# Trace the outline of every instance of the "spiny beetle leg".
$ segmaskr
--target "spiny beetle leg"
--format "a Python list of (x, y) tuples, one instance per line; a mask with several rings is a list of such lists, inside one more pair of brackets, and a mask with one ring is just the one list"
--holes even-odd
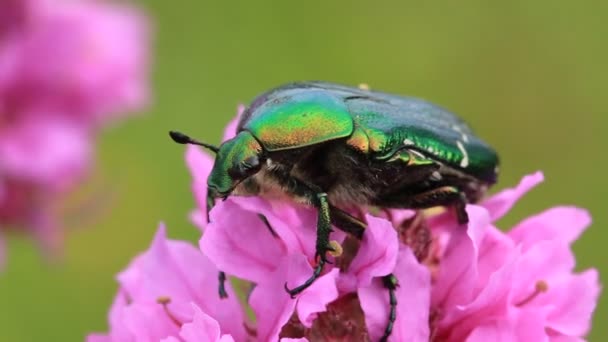
[(274, 229), (270, 224), (267, 218), (262, 214), (258, 214), (258, 216), (262, 221), (269, 231), (274, 238), (278, 237), (278, 235)]
[(382, 342), (386, 342), (389, 336), (391, 335), (396, 318), (397, 305), (397, 301), (396, 290), (398, 286), (398, 280), (392, 273), (383, 277), (382, 280), (384, 286), (389, 292), (389, 299), (390, 307), (389, 320), (383, 335), (380, 340)]
[(326, 256), (327, 251), (331, 251), (333, 249), (329, 243), (329, 236), (331, 231), (330, 210), (329, 204), (326, 193), (318, 193), (314, 195), (316, 196), (315, 204), (318, 210), (317, 232), (316, 247), (315, 245), (316, 253), (316, 258), (318, 262), (310, 278), (309, 278), (302, 284), (290, 290), (285, 283), (285, 289), (290, 295), (293, 298), (311, 285), (320, 275), (325, 264), (328, 263)]
[(360, 241), (366, 228), (366, 224), (348, 213), (334, 206), (330, 205), (330, 215), (332, 224), (341, 230), (355, 237)]
[(456, 211), (457, 219), (459, 224), (463, 225), (468, 223), (469, 222), (468, 213), (466, 212), (466, 208), (467, 200), (465, 195), (461, 192), (459, 192), (459, 198), (456, 202), (454, 207)]
[[(331, 211), (331, 218), (333, 223), (339, 228), (350, 234), (354, 235), (357, 239), (361, 240), (366, 227), (365, 223), (345, 212), (330, 205)], [(397, 304), (396, 289), (398, 285), (398, 279), (392, 274), (382, 277), (383, 286), (388, 290), (390, 307), (389, 318), (384, 334), (380, 341), (385, 342), (388, 338), (391, 335), (396, 317)], [(347, 226), (347, 230), (343, 228)]]
[(225, 272), (220, 271), (218, 275), (219, 284), (218, 288), (218, 292), (221, 299), (229, 297), (228, 296), (228, 295), (225, 288), (226, 276)]
[(314, 282), (320, 275), (326, 262), (325, 258), (319, 258), (319, 261), (311, 277), (307, 279), (304, 283), (292, 289), (289, 289), (287, 283), (283, 284), (286, 291), (290, 295), (292, 299), (294, 298), (303, 291), (313, 284)]

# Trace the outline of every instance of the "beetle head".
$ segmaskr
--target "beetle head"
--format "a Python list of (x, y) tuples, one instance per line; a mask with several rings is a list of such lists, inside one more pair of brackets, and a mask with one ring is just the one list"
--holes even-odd
[(211, 193), (215, 197), (225, 197), (229, 195), (240, 182), (258, 172), (261, 167), (261, 159), (262, 148), (259, 142), (254, 138), (252, 134), (246, 131), (242, 131), (235, 138), (225, 141), (220, 147), (214, 165), (208, 180), (208, 187)]

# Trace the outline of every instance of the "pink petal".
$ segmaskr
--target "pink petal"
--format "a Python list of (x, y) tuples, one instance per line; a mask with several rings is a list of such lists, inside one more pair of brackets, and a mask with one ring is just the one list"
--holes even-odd
[(482, 241), (483, 237), (489, 226), (490, 218), (487, 211), (482, 207), (471, 205), (467, 205), (467, 211), (469, 218), (469, 222), (466, 230), (459, 226), (455, 227), (447, 246), (442, 257), (441, 265), (437, 277), (436, 285), (433, 289), (432, 301), (434, 307), (440, 306), (447, 307), (468, 303), (472, 299), (473, 291), (478, 275), (477, 263), (479, 247)]
[(109, 337), (114, 341), (131, 341), (133, 337), (125, 324), (124, 312), (125, 308), (129, 305), (126, 293), (121, 289), (120, 289), (115, 297), (109, 312), (109, 318), (110, 332)]
[(508, 259), (504, 265), (491, 274), (485, 287), (475, 296), (471, 302), (463, 305), (459, 305), (444, 311), (444, 315), (438, 325), (441, 331), (449, 331), (449, 337), (453, 340), (463, 340), (469, 332), (475, 329), (475, 327), (495, 320), (503, 319), (508, 313), (508, 307), (510, 296), (510, 286), (517, 270), (517, 262), (519, 258), (519, 252), (515, 250), (508, 255)]
[(587, 334), (591, 327), (592, 315), (596, 307), (601, 289), (598, 278), (598, 272), (594, 269), (585, 271), (581, 274), (572, 275), (565, 281), (558, 283), (549, 283), (549, 291), (545, 294), (541, 294), (533, 301), (529, 304), (544, 305), (552, 309), (547, 318), (549, 328), (565, 335), (576, 336), (583, 336)]
[[(334, 268), (323, 276), (315, 281), (314, 285), (302, 293), (297, 300), (297, 304), (296, 308), (299, 319), (302, 324), (307, 327), (311, 327), (313, 322), (316, 318), (318, 313), (326, 311), (326, 306), (331, 302), (338, 298), (338, 291), (336, 285), (336, 279), (340, 270)], [(308, 267), (305, 272), (291, 273), (298, 277), (290, 277), (289, 284), (301, 284), (310, 276), (312, 269)]]
[(132, 304), (123, 308), (123, 322), (132, 337), (132, 341), (155, 341), (167, 336), (175, 336), (179, 333), (179, 328), (168, 316), (160, 304), (152, 303), (146, 304)]
[(236, 117), (232, 119), (226, 127), (224, 131), (224, 134), (222, 140), (223, 142), (233, 138), (235, 135), (236, 137), (238, 123), (240, 120), (241, 116), (245, 109), (244, 105), (240, 104), (237, 108), (237, 112)]
[(544, 318), (542, 314), (532, 310), (516, 311), (514, 310), (504, 317), (484, 323), (472, 331), (466, 340), (468, 342), (505, 341), (503, 342), (518, 341), (536, 341), (541, 342), (550, 341), (543, 327)]
[(215, 265), (197, 249), (189, 244), (185, 244), (192, 253), (174, 253), (174, 257), (180, 268), (181, 274), (187, 274), (188, 279), (187, 283), (193, 295), (190, 300), (195, 302), (197, 306), (209, 316), (219, 323), (223, 333), (229, 334), (238, 340), (244, 340), (246, 335), (244, 322), (245, 316), (240, 304), (238, 298), (229, 281), (225, 282), (225, 287), (228, 294), (228, 298), (220, 298), (218, 292), (219, 284), (218, 275), (219, 271)]
[(226, 284), (229, 295), (228, 299), (221, 299), (217, 293), (218, 285), (218, 269), (202, 253), (193, 246), (184, 242), (166, 240), (165, 228), (161, 225), (149, 251), (137, 258), (128, 269), (119, 275), (119, 280), (133, 302), (155, 303), (159, 297), (169, 297), (171, 301), (167, 306), (175, 316), (183, 321), (190, 321), (193, 314), (191, 302), (195, 302), (204, 311), (220, 323), (222, 330), (238, 338), (246, 336), (243, 324), (244, 316), (239, 304), (230, 284)]
[(189, 217), (190, 222), (194, 224), (202, 233), (207, 224), (207, 213), (202, 211), (198, 209), (195, 209), (190, 212)]
[(267, 273), (265, 279), (257, 285), (250, 295), (249, 303), (256, 315), (258, 327), (257, 332), (259, 341), (276, 341), (283, 325), (288, 321), (297, 305), (299, 317), (305, 322), (310, 323), (313, 317), (312, 313), (324, 311), (326, 305), (337, 298), (337, 290), (335, 284), (336, 271), (331, 272), (320, 277), (307, 289), (295, 299), (291, 299), (289, 295), (284, 288), (285, 284), (292, 287), (303, 283), (312, 273), (312, 268), (303, 255), (293, 255), (281, 259), (282, 263), (275, 272)]
[(184, 342), (179, 339), (173, 336), (170, 336), (161, 340), (159, 341), (162, 342)]
[(582, 338), (569, 336), (567, 336), (559, 335), (557, 336), (550, 336), (549, 341), (552, 342), (585, 342), (588, 341)]
[[(244, 209), (257, 214), (261, 214), (265, 216), (273, 230), (283, 243), (288, 253), (304, 254), (310, 258), (314, 258), (316, 237), (317, 213), (315, 209), (294, 204), (288, 201), (276, 201), (268, 200), (258, 197), (235, 197), (232, 199)], [(332, 233), (329, 239), (336, 239), (336, 233)]]
[(481, 205), (487, 209), (490, 213), (490, 218), (492, 222), (496, 221), (505, 215), (519, 199), (531, 189), (543, 181), (544, 179), (542, 172), (538, 171), (530, 175), (525, 176), (515, 188), (507, 189), (500, 192), (492, 196), (481, 203)]
[(341, 277), (341, 283), (340, 287), (342, 292), (352, 292), (356, 290), (356, 287), (364, 287), (369, 286), (373, 278), (383, 276), (389, 274), (396, 266), (399, 243), (396, 231), (388, 220), (366, 215), (368, 226), (363, 237), (360, 247), (348, 270), (348, 273)]
[(211, 221), (207, 227), (200, 241), (200, 247), (204, 254), (222, 270), (237, 277), (255, 282), (261, 282), (268, 277), (268, 274), (274, 272), (286, 252), (280, 241), (273, 236), (256, 212), (246, 211), (236, 203), (242, 199), (230, 198), (228, 200), (219, 202), (211, 212)]
[(507, 342), (518, 341), (516, 334), (512, 327), (512, 324), (505, 319), (500, 320), (495, 320), (479, 326), (473, 330), (466, 340), (466, 342), (486, 342), (490, 341), (503, 342)]
[(486, 232), (479, 248), (478, 263), (478, 276), (475, 288), (475, 293), (488, 284), (488, 280), (493, 273), (504, 265), (515, 249), (515, 245), (511, 239), (504, 233), (496, 228), (497, 227), (489, 226)]
[[(394, 273), (400, 283), (396, 291), (397, 299), (397, 315), (391, 339), (395, 341), (429, 341), (429, 324), (430, 291), (431, 287), (429, 270), (419, 263), (409, 248), (404, 248), (399, 253)], [(375, 279), (369, 286), (359, 288), (358, 293), (362, 308), (365, 314), (366, 323), (372, 340), (377, 340), (382, 336), (387, 325), (390, 305), (389, 300), (389, 294), (379, 279)]]
[(549, 337), (546, 331), (545, 325), (546, 319), (544, 310), (524, 309), (517, 314), (517, 319), (514, 328), (516, 332), (518, 341), (530, 341), (549, 342)]
[[(83, 122), (104, 120), (114, 114), (140, 108), (146, 102), (147, 84), (147, 49), (148, 33), (144, 16), (136, 10), (125, 6), (94, 2), (66, 2), (56, 3), (42, 0), (39, 5), (40, 9), (35, 21), (22, 39), (20, 48), (19, 64), (15, 65), (19, 76), (15, 88), (28, 90), (26, 99), (21, 101), (49, 103), (65, 112), (74, 114)], [(38, 63), (42, 58), (46, 63)]]
[(205, 224), (199, 227), (203, 228), (206, 224), (207, 200), (207, 179), (210, 173), (214, 163), (214, 159), (204, 152), (198, 146), (188, 145), (186, 149), (186, 154), (185, 156), (187, 164), (193, 179), (192, 185), (192, 189), (198, 209), (205, 217)]
[(180, 273), (170, 250), (169, 244), (166, 238), (166, 230), (162, 222), (148, 251), (138, 257), (130, 267), (118, 275), (118, 279), (124, 289), (132, 300), (146, 299), (151, 302), (155, 302), (158, 297), (167, 296), (171, 295), (172, 302), (187, 302), (191, 300), (191, 294), (187, 284), (187, 280), (186, 276)]
[(72, 122), (53, 117), (50, 113), (44, 113), (36, 117), (23, 121), (18, 125), (12, 127), (0, 136), (0, 159), (2, 163), (0, 170), (17, 178), (42, 185), (54, 191), (64, 191), (75, 184), (81, 178), (91, 162), (92, 155), (89, 132), (86, 128)]
[(557, 239), (571, 245), (591, 223), (591, 217), (588, 211), (574, 207), (554, 207), (534, 216), (528, 218), (521, 222), (509, 232), (509, 236), (517, 243), (521, 244), (524, 250), (529, 248), (539, 241)]
[[(184, 324), (181, 328), (180, 335), (184, 340), (185, 342), (220, 341), (220, 326), (218, 322), (210, 316), (205, 313), (197, 306), (193, 303), (194, 316), (192, 322)], [(226, 341), (234, 341), (229, 335)]]
[(282, 338), (281, 337), (280, 342), (309, 342), (309, 340), (305, 338)]
[(535, 291), (536, 282), (544, 281), (551, 285), (555, 280), (565, 276), (569, 276), (575, 265), (575, 261), (574, 256), (568, 245), (560, 241), (540, 241), (524, 252), (519, 262), (517, 276), (512, 281), (511, 286), (513, 290), (513, 299), (515, 303), (523, 300)]

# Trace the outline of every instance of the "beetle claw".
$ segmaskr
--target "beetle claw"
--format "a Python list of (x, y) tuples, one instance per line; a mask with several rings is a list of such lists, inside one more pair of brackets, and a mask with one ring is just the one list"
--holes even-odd
[(293, 300), (299, 294), (305, 290), (314, 283), (314, 282), (320, 275), (327, 260), (326, 261), (324, 257), (319, 260), (319, 262), (315, 268), (312, 275), (302, 284), (294, 288), (290, 289), (285, 282), (284, 288)]
[(290, 290), (288, 286), (286, 281), (284, 284), (284, 288), (286, 292), (290, 295), (291, 299), (295, 299), (298, 293), (297, 288), (291, 289)]

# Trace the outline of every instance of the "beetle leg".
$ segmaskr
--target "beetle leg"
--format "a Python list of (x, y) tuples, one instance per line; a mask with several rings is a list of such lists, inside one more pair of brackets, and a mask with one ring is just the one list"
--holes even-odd
[(457, 219), (459, 224), (467, 224), (469, 221), (468, 215), (466, 211), (466, 207), (467, 201), (466, 197), (463, 192), (459, 192), (459, 198), (455, 203), (454, 207), (456, 211)]
[(330, 214), (331, 222), (334, 226), (343, 231), (354, 236), (360, 241), (366, 228), (366, 224), (348, 213), (334, 206), (330, 205)]
[(392, 273), (382, 277), (382, 282), (384, 286), (389, 292), (389, 299), (390, 307), (389, 320), (386, 327), (383, 335), (380, 340), (382, 342), (386, 342), (389, 336), (391, 335), (396, 318), (397, 310), (397, 301), (396, 290), (398, 286), (398, 280)]
[(269, 231), (274, 238), (278, 237), (277, 233), (276, 232), (272, 226), (270, 224), (267, 218), (262, 214), (258, 214), (258, 216), (262, 221)]
[[(313, 272), (312, 276), (299, 286), (289, 290), (286, 282), (284, 287), (292, 298), (299, 294), (311, 285), (320, 275), (323, 269), (324, 265), (328, 262), (326, 258), (326, 252), (332, 249), (329, 243), (329, 237), (332, 222), (338, 227), (348, 233), (352, 233), (357, 239), (361, 239), (366, 228), (366, 224), (340, 209), (329, 204), (327, 198), (327, 194), (314, 186), (308, 185), (295, 178), (285, 176), (276, 178), (283, 184), (287, 185), (287, 189), (293, 194), (304, 197), (318, 209), (316, 256), (318, 263)], [(397, 279), (393, 274), (388, 274), (382, 278), (384, 286), (388, 289), (390, 306), (389, 320), (381, 341), (386, 341), (392, 332), (396, 316), (397, 299), (395, 291), (398, 285)]]
[(288, 288), (287, 283), (285, 283), (285, 289), (290, 295), (293, 298), (311, 285), (320, 275), (324, 266), (328, 261), (326, 258), (326, 253), (333, 249), (329, 243), (329, 235), (331, 231), (330, 209), (326, 193), (319, 193), (315, 194), (316, 200), (313, 202), (318, 210), (317, 232), (316, 247), (315, 245), (316, 253), (317, 265), (314, 270), (312, 276), (307, 279), (303, 284), (291, 289)]
[[(335, 226), (346, 232), (351, 234), (361, 241), (364, 232), (367, 227), (365, 223), (359, 220), (348, 213), (340, 209), (330, 205), (330, 210), (332, 222)], [(398, 280), (392, 273), (382, 277), (383, 286), (388, 290), (390, 307), (389, 318), (388, 322), (385, 328), (384, 334), (380, 340), (382, 342), (386, 342), (391, 334), (396, 320), (397, 312), (397, 301), (396, 290), (398, 286)]]
[(409, 206), (413, 208), (425, 208), (442, 205), (449, 205), (454, 207), (459, 224), (465, 224), (469, 221), (467, 213), (465, 209), (467, 203), (466, 196), (458, 188), (451, 186), (443, 186), (438, 188), (426, 191), (418, 194), (412, 195), (408, 201)]
[(218, 288), (219, 297), (223, 299), (228, 297), (228, 295), (225, 288), (226, 277), (226, 273), (222, 271), (219, 271), (218, 275), (218, 279), (219, 283)]

